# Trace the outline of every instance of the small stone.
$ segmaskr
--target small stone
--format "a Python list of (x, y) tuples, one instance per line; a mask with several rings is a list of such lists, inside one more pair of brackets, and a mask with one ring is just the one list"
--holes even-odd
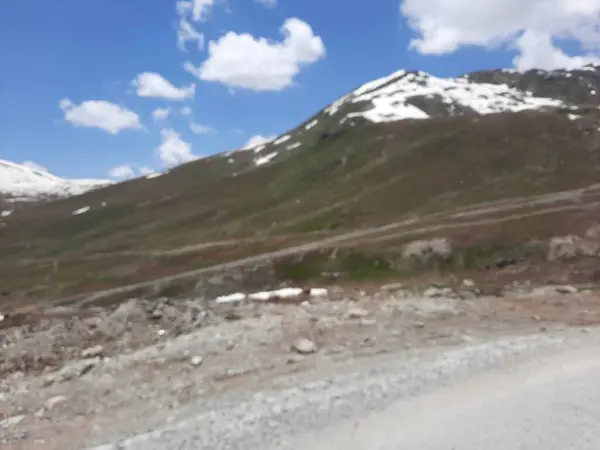
[(425, 328), (426, 324), (423, 322), (419, 322), (421, 321), (414, 323), (414, 327), (420, 329)]
[(101, 345), (95, 345), (97, 346), (90, 347), (82, 351), (81, 356), (84, 358), (93, 358), (101, 356), (104, 351), (104, 347)]
[(592, 331), (588, 328), (582, 328), (580, 331), (585, 334), (588, 334)]
[(49, 374), (44, 380), (44, 384), (47, 386), (57, 383), (65, 382), (77, 377), (82, 376), (92, 370), (99, 361), (99, 358), (91, 358), (73, 362), (67, 365), (57, 372)]
[(473, 280), (469, 279), (464, 279), (462, 283), (463, 287), (470, 288), (475, 287), (475, 283)]
[(375, 319), (368, 319), (364, 318), (360, 320), (360, 324), (363, 326), (372, 326), (377, 324), (375, 323), (377, 323)]
[(195, 367), (198, 367), (202, 365), (204, 360), (203, 359), (201, 356), (195, 356), (190, 359), (190, 364)]
[(540, 332), (545, 332), (547, 331), (547, 327), (543, 326), (541, 327), (540, 328)]
[(404, 284), (402, 283), (392, 283), (390, 284), (382, 285), (380, 289), (383, 291), (389, 291), (400, 290), (404, 288)]
[(302, 355), (291, 355), (287, 360), (287, 364), (293, 365), (301, 362), (305, 359), (304, 358)]
[(534, 315), (533, 317), (532, 315), (532, 320), (537, 321), (541, 321), (541, 317), (540, 316)]
[(566, 285), (564, 286), (556, 286), (555, 289), (558, 293), (566, 295), (569, 294), (574, 294), (578, 292), (578, 289), (575, 287), (570, 285)]
[(0, 428), (7, 428), (16, 425), (25, 419), (26, 415), (16, 415), (18, 416), (13, 416), (0, 421)]
[(361, 308), (352, 308), (348, 313), (348, 317), (351, 319), (358, 319), (366, 317), (369, 313), (365, 310)]
[(318, 347), (314, 342), (308, 339), (304, 338), (299, 338), (294, 342), (292, 347), (297, 353), (302, 354), (309, 354), (314, 353), (318, 351)]
[(45, 408), (49, 410), (62, 403), (63, 403), (68, 400), (68, 398), (64, 396), (57, 396), (50, 398), (45, 404)]
[(444, 293), (445, 292), (441, 289), (436, 287), (430, 287), (424, 291), (423, 296), (429, 298), (435, 298), (442, 297)]

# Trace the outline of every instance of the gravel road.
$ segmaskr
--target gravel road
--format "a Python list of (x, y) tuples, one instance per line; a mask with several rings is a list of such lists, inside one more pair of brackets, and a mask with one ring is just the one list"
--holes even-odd
[(334, 367), (315, 368), (312, 372), (289, 377), (244, 398), (231, 395), (189, 406), (172, 414), (164, 425), (147, 427), (149, 432), (115, 440), (102, 446), (90, 447), (96, 450), (129, 449), (342, 449), (476, 449), (533, 448), (586, 450), (600, 440), (600, 389), (595, 382), (600, 374), (600, 332), (582, 333), (578, 329), (561, 332), (512, 337), (458, 346), (407, 351), (354, 360)]

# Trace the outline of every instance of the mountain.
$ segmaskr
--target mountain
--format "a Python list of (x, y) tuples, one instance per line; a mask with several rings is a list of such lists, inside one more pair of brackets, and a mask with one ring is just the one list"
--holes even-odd
[[(252, 271), (252, 288), (262, 289), (268, 280), (320, 280), (329, 273), (368, 281), (375, 276), (410, 276), (430, 266), (407, 267), (402, 261), (406, 246), (415, 240), (448, 239), (453, 256), (435, 269), (452, 271), (491, 267), (499, 261), (529, 261), (515, 273), (560, 276), (565, 267), (582, 277), (595, 277), (593, 267), (554, 266), (544, 257), (553, 238), (572, 247), (567, 254), (588, 256), (594, 247), (589, 241), (595, 223), (600, 223), (596, 205), (600, 198), (600, 101), (600, 67), (588, 66), (572, 70), (514, 72), (502, 70), (486, 71), (445, 79), (414, 71), (400, 71), (359, 87), (271, 141), (202, 159), (172, 169), (158, 177), (136, 179), (25, 208), (5, 217), (0, 240), (0, 279), (7, 280), (3, 288), (19, 296), (21, 302), (63, 300), (101, 290), (132, 285), (136, 295), (155, 295), (193, 290), (199, 281), (185, 272), (266, 253), (261, 262), (273, 265), (267, 275)], [(230, 267), (224, 279), (239, 283), (244, 277)]]
[(473, 117), (491, 114), (532, 110), (570, 109), (577, 110), (583, 107), (600, 104), (600, 66), (588, 65), (577, 69), (546, 71), (536, 69), (525, 72), (506, 70), (480, 71), (454, 78), (439, 78), (423, 72), (401, 70), (390, 75), (366, 83), (339, 99), (298, 127), (271, 141), (252, 148), (257, 155), (254, 161), (257, 166), (273, 160), (281, 153), (302, 147), (307, 133), (316, 127), (323, 132), (321, 137), (339, 134), (342, 129), (354, 126), (359, 122), (379, 123), (462, 116)]
[(90, 190), (105, 186), (112, 183), (110, 180), (95, 180), (81, 179), (71, 180), (60, 178), (42, 170), (24, 165), (18, 164), (3, 160), (0, 160), (0, 194), (5, 200), (22, 201), (27, 201), (62, 197), (74, 195), (78, 195)]

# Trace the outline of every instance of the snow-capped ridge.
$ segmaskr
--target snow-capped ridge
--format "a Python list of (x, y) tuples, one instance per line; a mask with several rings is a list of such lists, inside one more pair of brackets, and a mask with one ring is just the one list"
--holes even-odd
[(350, 107), (357, 104), (365, 104), (370, 106), (352, 112), (346, 113), (346, 117), (361, 117), (371, 122), (386, 122), (410, 119), (427, 119), (435, 114), (431, 112), (432, 104), (428, 107), (423, 103), (435, 99), (436, 108), (440, 115), (455, 115), (470, 112), (477, 114), (489, 114), (503, 112), (515, 112), (530, 109), (565, 106), (563, 102), (552, 98), (536, 97), (529, 93), (501, 84), (478, 83), (463, 77), (455, 78), (439, 78), (423, 72), (400, 70), (390, 75), (365, 83), (349, 94), (333, 102), (325, 111), (328, 115), (336, 115), (344, 105)]
[(87, 191), (114, 183), (110, 180), (76, 179), (71, 180), (58, 177), (48, 172), (28, 166), (4, 160), (0, 160), (0, 193), (14, 198), (20, 200), (33, 200), (46, 197), (63, 197), (82, 194)]

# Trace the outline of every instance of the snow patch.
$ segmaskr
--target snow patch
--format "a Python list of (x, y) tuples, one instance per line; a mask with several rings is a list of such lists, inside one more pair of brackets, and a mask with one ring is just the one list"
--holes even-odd
[(309, 130), (313, 128), (318, 124), (318, 120), (316, 119), (312, 121), (305, 126), (305, 130)]
[(367, 83), (348, 95), (336, 101), (325, 110), (328, 114), (333, 115), (345, 104), (365, 103), (372, 105), (367, 111), (350, 113), (347, 117), (363, 117), (372, 122), (387, 122), (408, 119), (427, 119), (429, 115), (416, 106), (409, 103), (413, 97), (440, 97), (444, 104), (455, 107), (460, 106), (469, 108), (480, 114), (488, 114), (511, 111), (515, 112), (530, 109), (564, 106), (563, 102), (556, 99), (536, 97), (505, 85), (475, 83), (466, 78), (439, 78), (425, 73), (400, 71), (386, 77)]
[[(301, 288), (283, 288), (278, 290), (268, 291), (262, 291), (249, 294), (241, 293), (235, 293), (222, 296), (216, 298), (215, 302), (220, 304), (237, 303), (247, 299), (255, 301), (268, 301), (276, 299), (289, 298), (293, 298), (302, 295), (305, 291)], [(321, 297), (329, 295), (327, 289), (323, 288), (312, 288), (308, 291), (308, 295), (314, 297)]]
[(84, 207), (80, 208), (72, 212), (72, 215), (79, 215), (88, 212), (90, 209), (89, 205)]
[(242, 301), (246, 299), (246, 294), (242, 293), (233, 293), (235, 294), (231, 294), (218, 297), (215, 300), (216, 303), (221, 304), (234, 303)]
[(297, 143), (290, 144), (290, 145), (285, 148), (288, 150), (292, 150), (298, 148), (302, 146), (302, 144), (297, 142)]
[(272, 152), (262, 157), (255, 159), (254, 163), (255, 163), (256, 166), (260, 166), (268, 163), (269, 162), (278, 155), (278, 152)]
[(581, 118), (580, 117), (580, 116), (573, 114), (568, 114), (567, 116), (569, 120), (573, 121)]
[(291, 139), (291, 136), (289, 135), (284, 135), (273, 142), (274, 145), (278, 145), (283, 143), (286, 142)]
[(255, 152), (253, 153), (258, 153), (265, 149), (266, 147), (266, 145), (262, 144), (264, 145), (261, 145), (257, 147), (253, 150)]
[(0, 213), (0, 217), (4, 218), (10, 216), (12, 213), (13, 212), (9, 210), (5, 210), (1, 212)]
[(74, 195), (78, 195), (90, 190), (109, 185), (115, 182), (108, 180), (78, 179), (71, 180), (58, 177), (38, 168), (34, 167), (30, 164), (17, 164), (4, 160), (0, 160), (0, 192), (14, 197), (20, 200), (33, 200), (40, 198), (52, 196), (63, 197)]
[(155, 172), (153, 173), (149, 173), (144, 176), (147, 179), (151, 179), (156, 178), (162, 175), (162, 173), (159, 173)]

